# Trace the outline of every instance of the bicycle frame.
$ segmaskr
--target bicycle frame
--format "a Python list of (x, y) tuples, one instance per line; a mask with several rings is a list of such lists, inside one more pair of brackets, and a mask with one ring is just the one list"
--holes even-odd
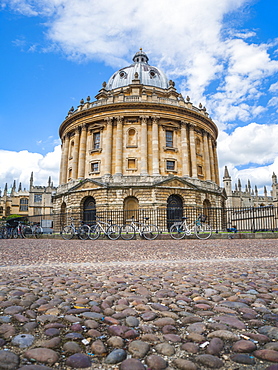
[(142, 236), (142, 232), (143, 228), (147, 226), (148, 225), (141, 222), (132, 220), (130, 224), (133, 228), (134, 227), (135, 232), (138, 232), (140, 236)]
[(195, 233), (195, 232), (197, 221), (193, 222), (189, 224), (187, 224), (186, 219), (180, 223), (177, 223), (178, 226), (182, 226), (184, 227), (186, 231), (185, 233), (187, 236), (192, 235)]
[(74, 232), (75, 235), (79, 235), (81, 226), (82, 226), (82, 222), (80, 222), (80, 226), (76, 228), (74, 222), (74, 221), (71, 217), (71, 222), (70, 226), (73, 228)]
[[(106, 235), (107, 235), (107, 231), (110, 225), (111, 227), (111, 224), (107, 223), (105, 223), (107, 222), (97, 220), (96, 223), (97, 226), (100, 227), (101, 231), (102, 232)], [(106, 227), (106, 229), (103, 229), (105, 228), (101, 225), (105, 225)]]

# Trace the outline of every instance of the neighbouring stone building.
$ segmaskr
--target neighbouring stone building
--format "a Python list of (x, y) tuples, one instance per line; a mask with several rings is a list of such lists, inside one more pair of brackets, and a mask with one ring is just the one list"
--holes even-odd
[(33, 172), (30, 178), (30, 185), (29, 190), (22, 189), (21, 182), (16, 190), (16, 181), (14, 180), (13, 186), (9, 190), (6, 182), (6, 184), (2, 195), (0, 191), (0, 218), (5, 217), (12, 215), (28, 216), (43, 215), (50, 215), (53, 210), (53, 206), (52, 197), (56, 191), (56, 187), (54, 187), (50, 177), (49, 178), (47, 186), (34, 186)]
[(257, 185), (252, 189), (250, 181), (245, 185), (245, 188), (242, 187), (240, 178), (235, 186), (233, 191), (232, 188), (232, 179), (228, 171), (227, 167), (225, 167), (223, 179), (224, 188), (227, 196), (226, 205), (227, 208), (236, 207), (252, 207), (273, 206), (277, 206), (278, 198), (278, 188), (277, 177), (275, 173), (273, 173), (272, 178), (272, 189), (269, 196), (266, 187), (264, 187), (264, 195), (259, 195), (258, 192)]
[(85, 212), (89, 210), (127, 210), (167, 208), (182, 208), (186, 206), (213, 207), (224, 207), (225, 195), (219, 184), (219, 177), (217, 153), (217, 139), (218, 129), (203, 106), (195, 107), (191, 102), (189, 97), (184, 98), (176, 89), (173, 81), (169, 80), (159, 68), (149, 65), (147, 55), (141, 50), (135, 54), (132, 64), (115, 72), (103, 85), (93, 102), (88, 96), (87, 101), (81, 100), (77, 109), (71, 108), (59, 131), (62, 144), (62, 150), (60, 172), (60, 184), (54, 197), (54, 212)]

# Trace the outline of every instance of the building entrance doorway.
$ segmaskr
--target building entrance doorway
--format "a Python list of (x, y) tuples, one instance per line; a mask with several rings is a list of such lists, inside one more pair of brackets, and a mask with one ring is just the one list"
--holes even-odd
[(96, 205), (95, 200), (93, 197), (89, 197), (84, 201), (83, 208), (83, 221), (87, 224), (92, 224), (96, 219)]
[(124, 201), (124, 223), (133, 216), (135, 220), (139, 220), (138, 219), (139, 203), (137, 198), (135, 197), (126, 197)]
[(180, 197), (177, 195), (172, 195), (168, 198), (167, 203), (167, 225), (168, 231), (174, 222), (180, 222), (183, 215), (183, 203), (181, 197)]

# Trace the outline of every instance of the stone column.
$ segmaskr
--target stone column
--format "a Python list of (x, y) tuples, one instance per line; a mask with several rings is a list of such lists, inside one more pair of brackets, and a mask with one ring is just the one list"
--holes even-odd
[(116, 152), (115, 171), (115, 175), (118, 176), (122, 176), (123, 169), (122, 171), (123, 163), (123, 117), (119, 116), (117, 118), (117, 122), (116, 141)]
[(83, 179), (85, 176), (85, 168), (86, 150), (87, 132), (87, 128), (85, 124), (83, 124), (81, 130), (80, 145), (79, 152), (78, 171), (78, 179)]
[(209, 150), (208, 141), (208, 134), (205, 132), (203, 132), (204, 146), (204, 155), (205, 173), (205, 180), (209, 180), (213, 179), (211, 177), (210, 160)]
[(158, 176), (160, 175), (159, 166), (159, 145), (158, 126), (158, 121), (160, 117), (154, 117), (156, 116), (152, 117), (152, 156), (153, 172), (152, 172), (154, 176)]
[(63, 141), (62, 156), (62, 166), (60, 170), (62, 174), (61, 179), (61, 183), (63, 184), (67, 183), (68, 162), (69, 150), (69, 135), (66, 134)]
[(106, 176), (110, 177), (112, 173), (112, 123), (113, 117), (109, 117), (105, 119), (106, 123), (106, 128), (105, 147), (104, 167), (104, 176)]
[(63, 182), (63, 176), (64, 160), (64, 148), (65, 150), (64, 145), (65, 147), (64, 142), (65, 141), (63, 137), (61, 140), (61, 154), (60, 167), (59, 180), (59, 184), (60, 186)]
[(195, 134), (194, 129), (195, 125), (191, 124), (189, 126), (189, 135), (190, 145), (191, 163), (191, 167), (192, 177), (196, 177), (197, 179), (197, 166), (196, 151), (195, 138)]
[(72, 178), (73, 180), (77, 179), (78, 167), (79, 148), (79, 142), (80, 136), (79, 127), (75, 130), (74, 143), (73, 153), (72, 166)]
[(213, 144), (211, 136), (210, 135), (208, 139), (209, 145), (209, 152), (210, 162), (211, 176), (211, 180), (214, 182), (216, 182), (215, 170), (214, 157), (213, 148)]
[(147, 122), (148, 116), (141, 116), (141, 141), (141, 175), (143, 176), (147, 176), (148, 174), (148, 168), (147, 164), (148, 160), (148, 153), (147, 134)]
[(187, 127), (187, 123), (184, 121), (182, 121), (181, 124), (181, 150), (182, 170), (182, 176), (188, 176), (190, 175), (189, 170), (189, 166), (188, 145)]
[(219, 178), (218, 163), (217, 148), (217, 144), (215, 141), (214, 150), (214, 160), (215, 176), (215, 182), (219, 185), (220, 183)]

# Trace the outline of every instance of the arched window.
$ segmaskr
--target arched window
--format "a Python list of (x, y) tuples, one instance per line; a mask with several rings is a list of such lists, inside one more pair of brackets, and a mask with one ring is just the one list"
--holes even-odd
[(3, 207), (1, 205), (0, 210), (0, 216), (4, 215), (3, 214)]
[(202, 155), (201, 144), (201, 140), (198, 138), (197, 137), (195, 142), (196, 146), (196, 154), (198, 155)]
[(65, 226), (67, 222), (66, 221), (66, 204), (64, 201), (61, 205), (60, 221), (60, 227), (61, 229)]
[(138, 220), (139, 200), (135, 197), (131, 196), (124, 199), (124, 222), (134, 216), (135, 220)]
[(137, 132), (134, 128), (130, 128), (127, 132), (127, 147), (137, 147)]
[(74, 142), (74, 140), (72, 140), (70, 144), (70, 149), (69, 158), (70, 160), (73, 156)]
[(202, 215), (203, 213), (206, 217), (206, 222), (210, 223), (210, 225), (213, 221), (211, 215), (212, 217), (211, 210), (211, 202), (207, 199), (206, 198), (203, 202), (203, 208)]

